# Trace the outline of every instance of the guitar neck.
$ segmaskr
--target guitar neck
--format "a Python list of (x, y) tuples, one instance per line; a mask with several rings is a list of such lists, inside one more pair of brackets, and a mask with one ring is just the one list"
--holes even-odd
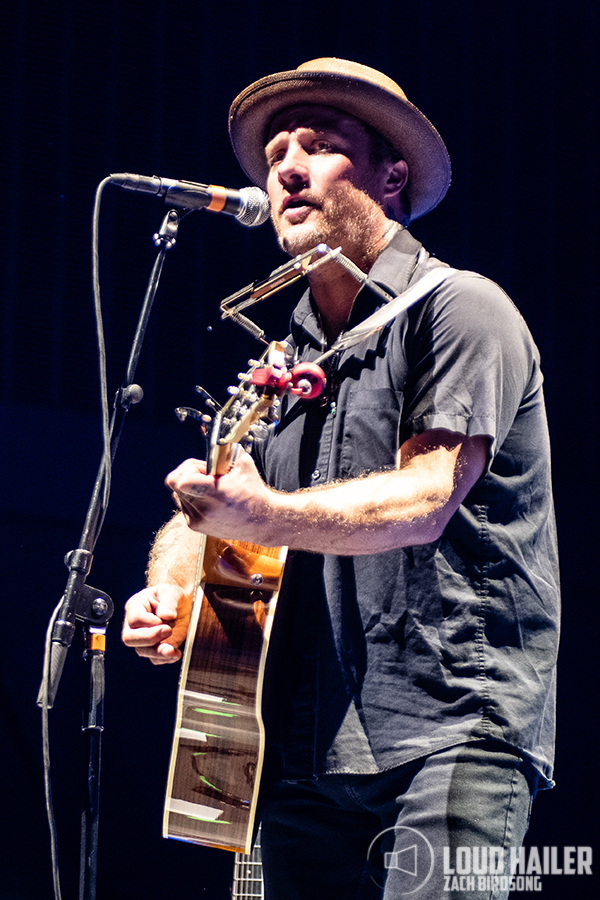
[(235, 857), (232, 891), (232, 900), (261, 900), (264, 896), (263, 890), (260, 833), (259, 829), (251, 855), (246, 855), (236, 852)]

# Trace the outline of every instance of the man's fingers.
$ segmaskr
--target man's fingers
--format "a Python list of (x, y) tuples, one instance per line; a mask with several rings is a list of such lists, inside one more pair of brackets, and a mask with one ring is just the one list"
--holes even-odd
[(189, 459), (181, 463), (178, 467), (168, 474), (165, 480), (166, 485), (173, 491), (179, 493), (181, 485), (186, 484), (191, 480), (195, 483), (197, 478), (201, 485), (204, 478), (204, 484), (208, 485), (212, 483), (212, 479), (206, 476), (206, 464), (199, 460), (193, 459)]
[(130, 598), (126, 603), (122, 639), (126, 645), (135, 649), (138, 654), (157, 664), (175, 662), (182, 658), (178, 646), (185, 640), (190, 599), (181, 587), (171, 584), (162, 584), (147, 588)]
[(148, 659), (153, 665), (160, 665), (178, 662), (182, 655), (180, 650), (166, 643), (162, 643), (153, 647), (140, 647), (135, 649), (138, 656)]
[(133, 627), (141, 627), (161, 624), (163, 622), (169, 622), (176, 619), (180, 602), (184, 593), (181, 588), (175, 585), (166, 584), (158, 586), (147, 588), (137, 593), (128, 600), (125, 606), (126, 622)]
[(149, 646), (154, 646), (168, 639), (172, 633), (172, 627), (164, 623), (160, 622), (157, 624), (151, 624), (146, 627), (142, 624), (138, 625), (132, 624), (125, 624), (123, 631), (123, 640), (126, 645), (135, 648)]

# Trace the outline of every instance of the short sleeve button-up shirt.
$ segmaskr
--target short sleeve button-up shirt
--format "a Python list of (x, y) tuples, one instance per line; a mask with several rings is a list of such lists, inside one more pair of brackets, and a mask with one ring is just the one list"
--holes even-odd
[[(490, 438), (489, 466), (436, 542), (364, 556), (348, 557), (297, 552), (289, 555), (268, 665), (265, 714), (271, 749), (286, 778), (302, 778), (325, 772), (375, 773), (458, 743), (487, 738), (504, 741), (529, 757), (548, 784), (552, 778), (555, 673), (558, 633), (558, 569), (550, 474), (550, 455), (538, 352), (520, 313), (499, 286), (472, 272), (458, 272), (375, 335), (329, 361), (326, 395), (315, 401), (289, 400), (273, 437), (257, 449), (257, 461), (267, 482), (279, 490), (290, 491), (394, 468), (397, 450), (409, 436), (436, 428)], [(377, 260), (369, 276), (394, 296), (437, 262), (423, 254), (410, 233), (400, 230)], [(317, 359), (324, 339), (308, 292), (293, 313), (292, 339), (302, 360)], [(357, 297), (350, 326), (369, 315), (381, 301), (366, 288)]]

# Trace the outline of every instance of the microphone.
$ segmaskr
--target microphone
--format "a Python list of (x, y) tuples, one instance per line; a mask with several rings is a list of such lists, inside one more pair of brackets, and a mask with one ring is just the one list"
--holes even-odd
[(258, 187), (249, 187), (235, 190), (213, 185), (208, 185), (151, 176), (125, 174), (111, 174), (108, 181), (123, 188), (153, 194), (165, 198), (165, 203), (189, 209), (198, 209), (205, 208), (215, 212), (222, 212), (234, 216), (242, 224), (248, 227), (256, 227), (266, 222), (270, 214), (270, 203), (267, 194)]

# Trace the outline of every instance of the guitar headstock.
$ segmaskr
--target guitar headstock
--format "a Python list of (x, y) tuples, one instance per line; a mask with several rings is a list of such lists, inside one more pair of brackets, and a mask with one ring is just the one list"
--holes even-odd
[(248, 451), (254, 440), (265, 439), (270, 428), (274, 427), (278, 419), (278, 410), (280, 403), (280, 391), (275, 387), (256, 384), (254, 378), (256, 372), (267, 367), (283, 372), (285, 368), (285, 344), (273, 341), (259, 360), (251, 360), (249, 371), (238, 374), (238, 384), (229, 388), (230, 398), (223, 408), (216, 413), (211, 431), (208, 470), (220, 475), (231, 467), (232, 448), (238, 444)]
[(248, 451), (255, 440), (263, 440), (277, 423), (281, 395), (287, 392), (295, 394), (305, 399), (312, 399), (321, 393), (325, 385), (325, 376), (320, 367), (309, 363), (301, 363), (288, 368), (287, 350), (289, 346), (284, 342), (273, 341), (259, 360), (250, 360), (248, 372), (238, 375), (238, 385), (229, 388), (230, 398), (222, 408), (202, 388), (198, 388), (216, 414), (212, 418), (185, 407), (175, 411), (181, 421), (191, 415), (203, 423), (203, 431), (208, 436), (207, 471), (219, 475), (227, 472), (233, 464), (239, 445)]

